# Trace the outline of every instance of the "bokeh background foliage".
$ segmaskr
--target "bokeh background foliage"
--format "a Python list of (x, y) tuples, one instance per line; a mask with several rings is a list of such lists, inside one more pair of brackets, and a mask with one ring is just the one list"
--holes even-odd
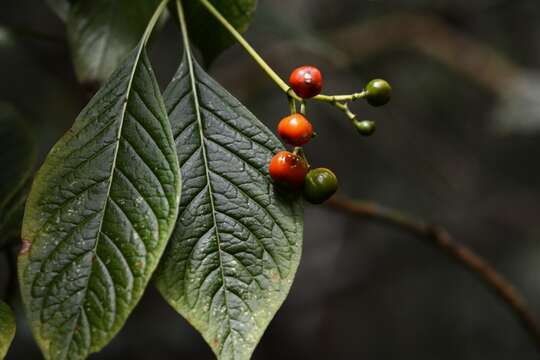
[[(374, 110), (359, 103), (354, 109), (364, 117), (378, 120), (378, 133), (370, 139), (359, 138), (341, 114), (328, 107), (315, 105), (308, 110), (320, 135), (308, 148), (312, 163), (333, 168), (342, 180), (340, 193), (356, 198), (376, 200), (446, 226), (459, 239), (483, 254), (522, 290), (536, 312), (540, 314), (539, 256), (540, 172), (535, 162), (540, 153), (539, 136), (540, 123), (538, 70), (540, 66), (540, 6), (533, 0), (428, 1), (424, 0), (338, 1), (262, 0), (247, 37), (284, 77), (292, 67), (310, 62), (325, 70), (327, 92), (352, 93), (374, 76), (389, 79), (395, 90), (393, 101), (385, 110)], [(271, 325), (256, 352), (253, 359), (335, 358), (420, 359), (537, 359), (536, 348), (505, 306), (476, 280), (445, 257), (407, 235), (321, 207), (306, 208), (305, 251), (297, 280), (285, 305)], [(45, 3), (27, 0), (3, 0), (0, 13), (0, 98), (28, 121), (28, 134), (36, 138), (39, 160), (66, 130), (89, 97), (89, 90), (80, 86), (75, 76), (63, 24)], [(95, 359), (211, 358), (211, 352), (195, 332), (151, 289), (117, 338)], [(272, 129), (288, 109), (284, 98), (237, 45), (215, 60), (209, 72)], [(150, 53), (163, 89), (177, 67), (182, 50), (175, 25), (170, 21), (155, 39)], [(26, 324), (22, 321), (9, 359), (37, 359), (41, 358)], [(9, 272), (3, 258), (0, 264), (0, 284), (2, 292)], [(20, 305), (15, 301), (19, 319), (23, 319)]]

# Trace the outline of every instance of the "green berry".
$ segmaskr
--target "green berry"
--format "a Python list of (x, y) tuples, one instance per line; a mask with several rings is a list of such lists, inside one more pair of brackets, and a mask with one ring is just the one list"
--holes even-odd
[(313, 204), (321, 204), (330, 198), (338, 189), (338, 180), (335, 174), (331, 170), (324, 168), (317, 168), (309, 171), (305, 178), (304, 187), (304, 196), (307, 201)]
[(354, 125), (359, 133), (364, 136), (370, 136), (374, 133), (376, 129), (376, 125), (375, 122), (369, 120), (365, 120), (361, 121), (355, 120)]
[(369, 82), (364, 90), (367, 92), (366, 99), (370, 105), (377, 107), (382, 106), (386, 104), (390, 101), (392, 90), (391, 86), (387, 81), (380, 79), (376, 79)]

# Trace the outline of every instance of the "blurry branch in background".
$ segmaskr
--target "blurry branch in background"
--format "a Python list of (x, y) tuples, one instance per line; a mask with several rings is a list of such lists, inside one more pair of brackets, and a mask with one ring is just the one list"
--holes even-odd
[[(514, 131), (533, 128), (540, 129), (540, 105), (535, 105), (540, 97), (540, 76), (515, 64), (500, 52), (452, 28), (435, 16), (427, 14), (396, 13), (338, 29), (319, 37), (312, 36), (310, 31), (301, 32), (299, 36), (274, 45), (265, 52), (265, 58), (274, 63), (290, 58), (288, 54), (299, 46), (324, 58), (338, 68), (346, 68), (371, 56), (391, 50), (403, 48), (413, 49), (434, 59), (451, 69), (465, 76), (499, 97), (501, 101), (494, 114), (497, 126)], [(336, 198), (329, 201), (330, 206), (345, 213), (374, 220), (416, 236), (443, 252), (477, 276), (509, 306), (540, 349), (540, 328), (532, 312), (523, 298), (510, 282), (497, 272), (492, 266), (466, 246), (456, 242), (445, 229), (413, 218), (399, 211), (370, 202), (356, 201), (344, 198)], [(0, 42), (9, 41), (11, 37), (21, 37), (55, 43), (62, 43), (65, 39), (25, 29), (0, 26)], [(252, 80), (247, 83), (250, 93), (257, 86), (266, 83), (266, 78), (244, 74), (258, 69), (244, 64), (252, 59), (246, 57), (245, 61), (237, 61), (227, 65), (225, 74), (237, 78), (241, 75)], [(522, 115), (525, 108), (527, 116)]]
[[(527, 71), (514, 63), (497, 50), (482, 43), (457, 30), (453, 29), (443, 21), (433, 15), (406, 13), (395, 13), (348, 26), (322, 34), (317, 43), (309, 42), (313, 45), (308, 49), (304, 45), (303, 48), (321, 56), (339, 68), (346, 68), (367, 58), (391, 50), (412, 48), (440, 62), (451, 69), (464, 75), (485, 88), (497, 94), (501, 93), (511, 80), (521, 77)], [(302, 37), (277, 43), (266, 52), (271, 61), (285, 58), (292, 48), (298, 48), (303, 41)], [(337, 49), (339, 55), (329, 51), (321, 51), (328, 48)], [(246, 68), (245, 64), (237, 63), (238, 68)]]
[[(391, 49), (409, 47), (437, 60), (451, 69), (463, 75), (498, 96), (499, 100), (492, 112), (493, 120), (492, 127), (500, 133), (528, 133), (540, 130), (540, 73), (516, 65), (502, 53), (459, 31), (453, 29), (435, 16), (404, 13), (399, 13), (343, 28), (328, 36), (329, 41), (338, 48), (349, 49), (348, 54), (354, 61)], [(355, 43), (363, 44), (361, 46), (349, 46)]]
[[(436, 59), (451, 69), (463, 75), (504, 99), (510, 84), (529, 75), (528, 71), (520, 68), (498, 51), (482, 44), (451, 28), (442, 21), (433, 16), (407, 13), (399, 13), (339, 29), (324, 37), (331, 46), (341, 50), (343, 58), (338, 62), (325, 55), (336, 67), (348, 67), (363, 58), (396, 48), (412, 48), (432, 58)], [(338, 210), (361, 217), (373, 219), (382, 223), (410, 233), (434, 246), (476, 275), (508, 305), (535, 342), (540, 351), (540, 327), (525, 300), (509, 281), (500, 274), (485, 260), (466, 246), (456, 242), (445, 229), (413, 218), (397, 210), (386, 208), (374, 203), (350, 200), (345, 198), (335, 198), (329, 201), (329, 205)], [(288, 54), (299, 39), (294, 39), (278, 44), (268, 51), (270, 61), (275, 63), (279, 59), (289, 59)], [(250, 71), (250, 67), (236, 61), (234, 65), (227, 66), (227, 72), (237, 77), (239, 73)], [(250, 80), (249, 84), (251, 92), (258, 84)], [(252, 79), (257, 77), (245, 76)]]
[[(531, 78), (531, 73), (515, 64), (498, 51), (477, 41), (458, 31), (453, 29), (434, 16), (402, 13), (392, 15), (343, 28), (329, 35), (328, 39), (338, 48), (349, 49), (348, 54), (355, 61), (391, 49), (411, 47), (428, 56), (437, 60), (451, 69), (462, 74), (500, 97), (501, 102), (494, 113), (498, 126), (510, 125), (515, 131), (517, 116), (522, 115), (510, 110), (515, 108), (522, 109), (538, 109), (533, 102), (515, 104), (515, 98), (536, 100), (539, 96), (531, 96), (531, 86), (523, 86), (524, 80)], [(532, 312), (519, 292), (500, 274), (489, 264), (469, 248), (455, 241), (445, 229), (410, 217), (396, 210), (386, 208), (374, 203), (354, 201), (347, 199), (333, 199), (329, 205), (339, 210), (359, 216), (372, 219), (407, 232), (419, 237), (442, 251), (476, 275), (488, 286), (509, 306), (540, 349), (540, 328)], [(538, 87), (532, 94), (540, 94)], [(349, 46), (355, 43), (363, 46)], [(523, 93), (529, 96), (518, 96)]]
[[(342, 49), (348, 49), (347, 53), (355, 62), (363, 58), (392, 49), (401, 48), (413, 48), (426, 55), (437, 60), (453, 70), (462, 74), (491, 91), (497, 94), (503, 90), (509, 82), (521, 75), (525, 71), (494, 48), (489, 47), (459, 31), (453, 29), (435, 16), (409, 13), (397, 13), (373, 20), (369, 20), (362, 23), (345, 27), (328, 35), (328, 40), (335, 46)], [(349, 46), (356, 43), (362, 46)]]
[[(462, 75), (496, 95), (499, 99), (493, 110), (493, 128), (500, 133), (528, 133), (540, 130), (540, 104), (537, 100), (540, 96), (540, 73), (517, 65), (501, 52), (462, 32), (451, 27), (435, 15), (418, 13), (396, 13), (354, 24), (316, 36), (307, 31), (294, 31), (300, 35), (275, 44), (266, 53), (270, 62), (276, 62), (280, 59), (288, 59), (291, 51), (299, 48), (319, 56), (328, 61), (337, 68), (346, 68), (367, 58), (395, 49), (412, 49), (438, 61), (450, 69)], [(235, 67), (241, 73), (251, 70), (240, 61)], [(230, 74), (237, 74), (237, 71), (229, 71)]]
[(438, 249), (444, 252), (460, 265), (465, 267), (476, 275), (508, 305), (535, 342), (536, 346), (540, 349), (540, 327), (525, 300), (512, 284), (494, 269), (489, 263), (466, 246), (455, 241), (444, 228), (415, 219), (397, 210), (384, 207), (373, 202), (357, 201), (341, 197), (335, 197), (328, 201), (328, 205), (340, 211), (357, 216), (374, 220), (381, 223), (409, 233), (423, 240)]

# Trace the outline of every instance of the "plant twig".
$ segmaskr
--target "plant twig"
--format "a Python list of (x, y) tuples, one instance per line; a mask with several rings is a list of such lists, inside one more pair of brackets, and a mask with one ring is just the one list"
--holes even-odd
[(228, 21), (208, 0), (200, 0), (201, 4), (220, 22), (239, 43), (246, 51), (276, 84), (280, 89), (290, 97), (301, 102), (301, 98), (297, 96), (282, 78), (275, 72), (257, 52), (235, 28)]
[(444, 252), (459, 264), (465, 267), (477, 276), (503, 300), (510, 308), (534, 341), (540, 351), (540, 327), (533, 313), (522, 296), (509, 281), (494, 269), (488, 262), (466, 246), (455, 241), (444, 228), (415, 219), (397, 210), (387, 208), (372, 202), (356, 201), (345, 198), (333, 198), (328, 203), (332, 208), (351, 214), (375, 220), (382, 223), (410, 233), (416, 236)]
[[(483, 43), (470, 35), (453, 28), (441, 19), (432, 14), (405, 12), (398, 12), (350, 25), (320, 35), (323, 41), (338, 49), (341, 53), (337, 67), (342, 68), (347, 68), (368, 58), (397, 48), (402, 49), (410, 49), (436, 60), (450, 69), (465, 76), (489, 91), (499, 94), (504, 92), (508, 83), (527, 70), (517, 64), (500, 51)], [(287, 39), (273, 44), (267, 52), (271, 61), (277, 62), (288, 58), (286, 54), (299, 49), (298, 39), (291, 40)], [(229, 65), (227, 69), (227, 74), (236, 74), (243, 73), (246, 77), (251, 75), (244, 72), (251, 70), (240, 61), (234, 64), (234, 72)], [(331, 101), (331, 96), (321, 95), (314, 99), (320, 101)], [(336, 56), (325, 52), (326, 60), (332, 62)], [(355, 47), (354, 44), (363, 44)]]
[[(510, 59), (493, 47), (488, 46), (471, 36), (453, 28), (434, 15), (418, 13), (395, 13), (358, 24), (348, 26), (331, 33), (327, 38), (334, 46), (342, 50), (354, 60), (397, 48), (413, 48), (426, 55), (439, 61), (450, 68), (471, 78), (484, 87), (497, 93), (504, 89), (509, 80), (522, 72), (521, 68)], [(363, 44), (359, 47), (350, 44)]]
[[(221, 13), (207, 0), (199, 0), (202, 5), (209, 11), (212, 16), (221, 23), (238, 42), (259, 66), (283, 92), (287, 95), (289, 99), (293, 99), (297, 101), (303, 102), (303, 99), (298, 96), (291, 88), (268, 64), (249, 43)], [(333, 95), (335, 96), (321, 94), (311, 98), (316, 101), (327, 103), (334, 106), (343, 111), (342, 102), (353, 101), (364, 98), (367, 93), (364, 91), (348, 95)]]

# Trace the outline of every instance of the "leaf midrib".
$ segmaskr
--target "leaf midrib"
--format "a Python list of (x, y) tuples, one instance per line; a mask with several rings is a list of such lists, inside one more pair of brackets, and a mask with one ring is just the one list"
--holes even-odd
[[(114, 179), (116, 166), (120, 144), (121, 136), (125, 119), (127, 114), (127, 108), (132, 90), (132, 87), (135, 74), (139, 65), (140, 58), (144, 49), (144, 42), (139, 43), (137, 52), (130, 75), (122, 108), (120, 121), (116, 138), (116, 144), (113, 156), (113, 160), (111, 166), (109, 180), (105, 199), (104, 208), (101, 212), (101, 216), (97, 233), (96, 243), (91, 252), (96, 253), (99, 244), (99, 240), (102, 235), (102, 229), (105, 216), (107, 212), (108, 201)], [(84, 304), (86, 300), (89, 284), (92, 274), (91, 272), (84, 287), (84, 293), (76, 318), (73, 322), (73, 327), (69, 333), (69, 339), (68, 344), (71, 345), (76, 327), (82, 312), (84, 311)], [(90, 332), (90, 343), (92, 348), (92, 335)], [(68, 351), (70, 346), (66, 346), (65, 351)], [(65, 352), (64, 358), (68, 355)]]
[[(218, 227), (216, 216), (216, 211), (210, 175), (207, 151), (205, 141), (206, 138), (203, 131), (203, 124), (199, 101), (199, 95), (197, 89), (192, 56), (184, 13), (182, 7), (181, 0), (177, 0), (177, 4), (182, 30), (185, 54), (188, 65), (188, 71), (190, 79), (190, 84), (193, 94), (193, 99), (195, 108), (195, 112), (199, 131), (200, 145), (202, 152), (205, 171), (205, 175), (207, 183), (207, 189), (209, 196), (214, 230), (218, 249), (219, 267), (223, 285), (223, 291), (225, 306), (227, 314), (229, 335), (232, 339), (233, 352), (235, 348), (235, 340), (232, 333), (233, 329), (232, 326), (229, 306), (227, 296), (227, 286), (224, 271), (220, 238), (221, 238)], [(224, 350), (225, 341), (222, 342), (220, 352)]]

